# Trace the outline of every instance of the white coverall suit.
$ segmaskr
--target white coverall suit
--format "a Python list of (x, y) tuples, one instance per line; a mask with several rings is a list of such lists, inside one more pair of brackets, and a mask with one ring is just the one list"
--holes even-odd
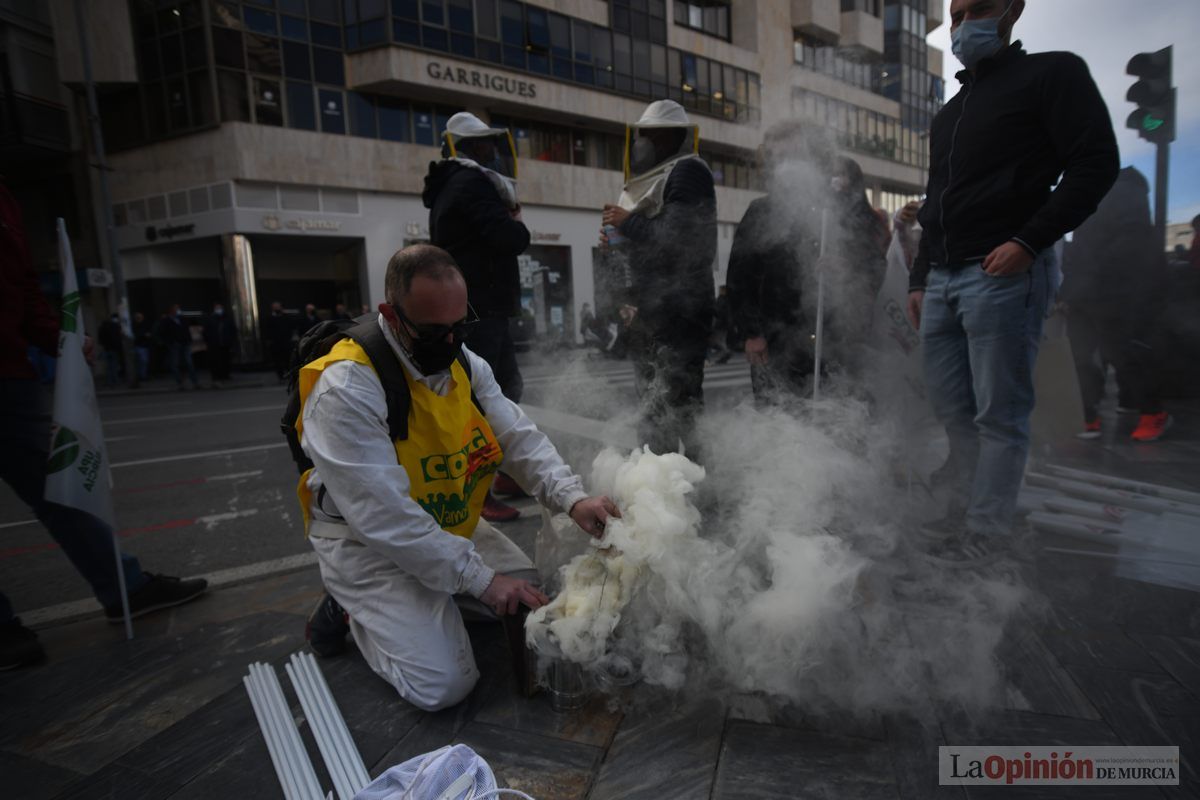
[[(410, 495), (410, 481), (388, 432), (386, 400), (382, 385), (372, 367), (352, 361), (337, 361), (325, 367), (303, 406), (301, 444), (315, 466), (306, 484), (311, 493), (309, 536), (317, 555), (325, 588), (349, 614), (352, 636), (368, 664), (407, 700), (422, 709), (435, 710), (458, 703), (471, 691), (479, 676), (468, 637), (452, 595), (482, 596), (496, 572), (528, 575), (533, 565), (512, 541), (481, 520), (472, 539), (447, 533)], [(471, 386), (504, 454), (503, 469), (545, 506), (565, 512), (586, 496), (580, 479), (564, 462), (548, 439), (516, 405), (503, 396), (487, 362), (464, 348), (471, 367)], [(451, 389), (450, 371), (424, 377), (401, 350), (386, 323), (379, 318), (386, 338), (410, 377), (444, 398)], [(413, 415), (409, 427), (422, 423)]]

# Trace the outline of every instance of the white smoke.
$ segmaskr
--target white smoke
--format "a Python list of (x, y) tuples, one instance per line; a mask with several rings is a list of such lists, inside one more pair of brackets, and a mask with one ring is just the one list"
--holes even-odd
[[(885, 335), (857, 359), (858, 367), (831, 375), (818, 404), (799, 400), (763, 411), (747, 399), (732, 409), (703, 415), (704, 468), (676, 454), (602, 452), (594, 460), (590, 489), (614, 497), (625, 518), (611, 523), (602, 544), (613, 550), (584, 553), (563, 567), (560, 594), (552, 605), (529, 617), (530, 641), (540, 650), (603, 671), (610, 664), (632, 664), (645, 683), (676, 690), (729, 697), (752, 695), (801, 706), (806, 712), (859, 715), (924, 707), (933, 699), (980, 709), (1003, 700), (1003, 674), (995, 655), (1007, 626), (1031, 595), (1014, 571), (984, 573), (935, 567), (915, 555), (914, 536), (921, 520), (942, 515), (922, 486), (935, 436), (911, 423), (929, 417), (907, 371), (894, 366), (903, 355)], [(775, 167), (767, 182), (789, 210), (764, 237), (788, 242), (806, 237), (809, 252), (828, 190), (828, 149), (795, 131), (771, 145)], [(844, 318), (876, 304), (834, 255), (824, 262), (827, 313)], [(555, 406), (588, 411), (590, 418), (628, 419), (628, 402), (590, 382), (585, 393), (564, 383)], [(815, 260), (800, 257), (806, 312), (814, 310)], [(843, 239), (854, 231), (834, 230)]]

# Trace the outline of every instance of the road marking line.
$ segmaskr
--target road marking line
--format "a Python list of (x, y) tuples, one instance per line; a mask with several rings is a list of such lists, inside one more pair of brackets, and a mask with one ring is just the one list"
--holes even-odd
[(115, 489), (113, 494), (128, 494), (172, 488), (180, 486), (200, 484), (221, 481), (237, 480), (250, 477), (260, 476), (263, 471), (258, 469), (253, 471), (234, 473), (222, 475), (185, 479), (164, 483), (138, 487)]
[(4, 523), (0, 523), (0, 529), (22, 526), (37, 523), (38, 519), (30, 519), (28, 520)]
[(637, 435), (632, 428), (537, 406), (522, 403), (521, 408), (538, 427), (581, 437), (603, 444), (632, 448), (637, 446)]
[(230, 409), (222, 409), (205, 411), (115, 420), (102, 420), (105, 426), (175, 420), (226, 415), (244, 413), (255, 413), (263, 411), (278, 411), (281, 406), (279, 404), (271, 405)]
[[(210, 589), (227, 588), (253, 580), (297, 571), (316, 565), (318, 556), (312, 551), (226, 569), (200, 575), (208, 580)], [(41, 627), (56, 623), (64, 623), (99, 614), (103, 609), (93, 597), (21, 612), (22, 623), (30, 627)]]
[[(135, 535), (166, 530), (173, 530), (202, 524), (208, 531), (221, 522), (256, 515), (259, 509), (255, 508), (240, 511), (220, 513), (193, 518), (176, 519), (139, 527), (118, 530), (118, 537), (127, 538)], [(60, 549), (56, 542), (45, 542), (36, 544), (9, 548), (0, 550), (0, 560), (6, 559), (23, 555)]]
[(125, 467), (211, 457), (236, 454), (288, 447), (286, 442), (275, 443), (212, 451), (208, 451), (128, 461), (111, 464), (112, 469)]
[(128, 436), (106, 437), (105, 438), (106, 443), (110, 443), (114, 442), (130, 440), (144, 438), (140, 435), (132, 435)]

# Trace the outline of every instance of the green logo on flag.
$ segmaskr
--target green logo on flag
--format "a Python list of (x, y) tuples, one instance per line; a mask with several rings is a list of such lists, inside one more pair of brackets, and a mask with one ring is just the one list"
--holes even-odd
[(60, 426), (56, 426), (52, 438), (51, 451), (48, 457), (46, 470), (48, 474), (58, 472), (71, 466), (79, 456), (80, 447), (77, 437), (70, 429)]
[(64, 296), (62, 304), (62, 311), (61, 330), (65, 333), (76, 333), (78, 329), (77, 320), (78, 309), (81, 301), (80, 294), (76, 291), (68, 294)]

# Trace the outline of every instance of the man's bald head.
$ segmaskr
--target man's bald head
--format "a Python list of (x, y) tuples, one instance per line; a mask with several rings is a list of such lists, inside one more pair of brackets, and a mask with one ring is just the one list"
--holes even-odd
[(414, 279), (421, 277), (437, 281), (452, 281), (456, 278), (462, 282), (462, 274), (452, 256), (441, 248), (427, 244), (418, 244), (401, 249), (392, 256), (388, 263), (385, 278), (385, 296), (388, 303), (401, 304), (404, 298), (411, 292)]

